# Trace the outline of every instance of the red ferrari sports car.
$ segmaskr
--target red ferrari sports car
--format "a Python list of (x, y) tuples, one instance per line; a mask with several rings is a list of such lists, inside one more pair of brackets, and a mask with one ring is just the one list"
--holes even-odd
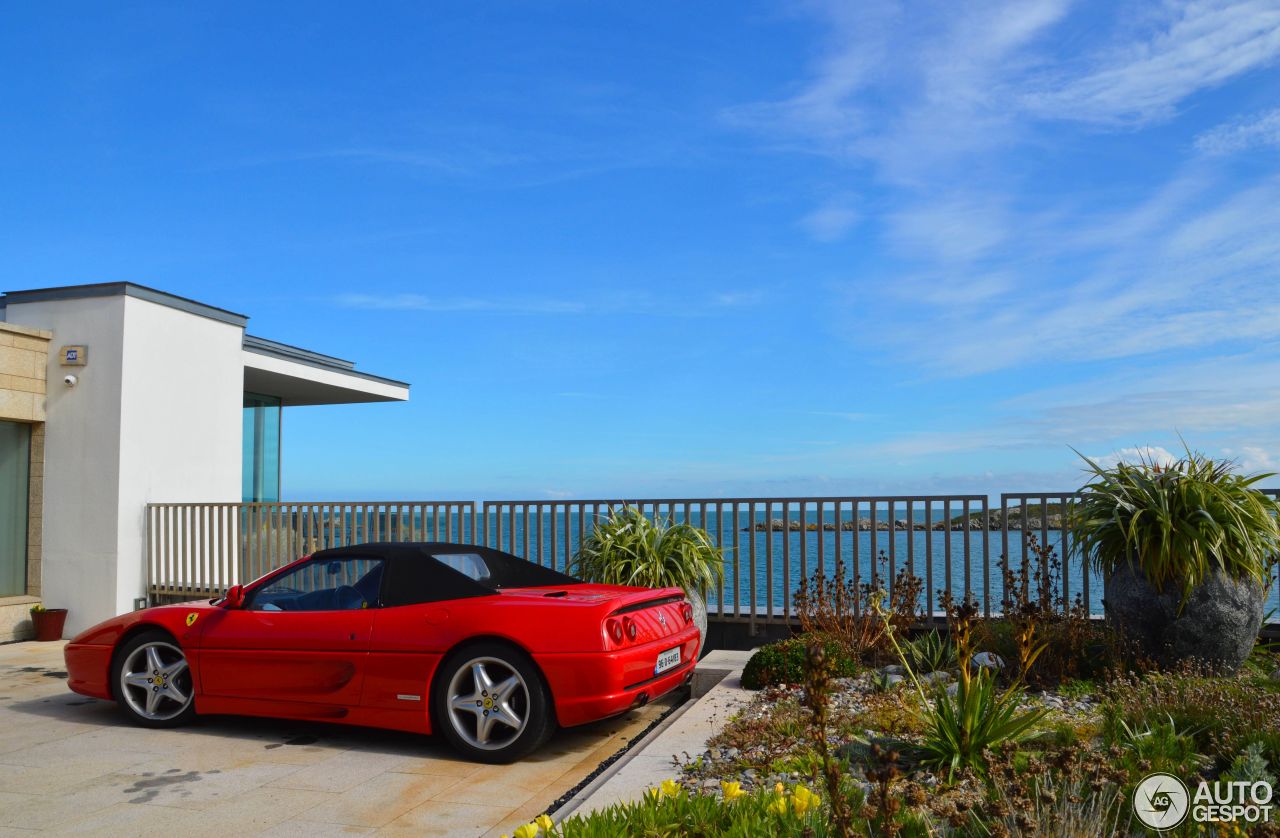
[(700, 640), (690, 605), (679, 588), (654, 589), (591, 584), (490, 548), (446, 543), (375, 543), (325, 550), (295, 561), (217, 599), (154, 607), (112, 618), (74, 637), (64, 652), (72, 691), (117, 702), (137, 724), (153, 727), (177, 726), (199, 713), (248, 715), (334, 722), (440, 734), (462, 753), (485, 762), (509, 762), (539, 747), (557, 726), (572, 726), (618, 714), (664, 694), (690, 678)]

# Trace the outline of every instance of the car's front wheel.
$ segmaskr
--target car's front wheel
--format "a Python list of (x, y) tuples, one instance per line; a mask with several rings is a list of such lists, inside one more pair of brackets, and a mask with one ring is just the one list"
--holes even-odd
[(437, 730), (458, 750), (472, 759), (492, 763), (507, 763), (526, 755), (544, 743), (555, 727), (549, 693), (538, 669), (525, 654), (500, 643), (484, 642), (466, 647), (446, 660), (433, 680), (432, 699), (433, 716)]
[(173, 638), (162, 632), (147, 631), (132, 638), (117, 652), (113, 665), (112, 680), (115, 696), (119, 704), (136, 724), (148, 727), (173, 727), (189, 722), (195, 715), (193, 681), (186, 657)]

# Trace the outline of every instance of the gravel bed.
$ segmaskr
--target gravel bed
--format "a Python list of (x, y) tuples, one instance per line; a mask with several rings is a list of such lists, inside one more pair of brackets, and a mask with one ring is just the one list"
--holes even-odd
[[(808, 771), (772, 771), (759, 768), (788, 755), (785, 746), (780, 754), (776, 743), (754, 742), (740, 747), (711, 747), (700, 754), (685, 754), (674, 760), (682, 785), (691, 790), (718, 792), (722, 780), (739, 782), (744, 790), (772, 787), (779, 782), (789, 785), (813, 780)], [(895, 666), (876, 671), (872, 670), (855, 677), (833, 680), (829, 714), (828, 740), (834, 750), (852, 742), (864, 744), (886, 736), (884, 732), (860, 726), (861, 717), (878, 698), (883, 705), (883, 693), (897, 693), (904, 702), (918, 703), (917, 693), (909, 680), (897, 681), (902, 671)], [(727, 726), (749, 727), (752, 723), (765, 724), (779, 712), (796, 717), (795, 706), (803, 703), (804, 689), (797, 685), (764, 688)], [(1086, 724), (1096, 720), (1098, 702), (1086, 697), (1070, 697), (1050, 691), (1028, 693), (1020, 704), (1024, 709), (1041, 708), (1049, 711), (1046, 723)], [(957, 688), (954, 673), (938, 672), (921, 677), (928, 693), (928, 682), (946, 683), (951, 693)], [(790, 755), (797, 756), (808, 750), (808, 732), (806, 726), (790, 750)], [(935, 786), (939, 778), (927, 772), (917, 772), (913, 779), (925, 786)], [(851, 772), (866, 792), (870, 787), (855, 760)], [(806, 712), (797, 716), (807, 721)], [(886, 691), (885, 681), (893, 681)]]

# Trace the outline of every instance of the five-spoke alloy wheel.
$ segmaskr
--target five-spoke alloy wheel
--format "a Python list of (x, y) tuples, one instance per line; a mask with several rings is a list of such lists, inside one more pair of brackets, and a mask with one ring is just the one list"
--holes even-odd
[(433, 680), (433, 716), (437, 728), (455, 747), (472, 758), (487, 762), (508, 762), (523, 756), (543, 743), (555, 727), (546, 688), (538, 670), (526, 656), (502, 644), (486, 642), (469, 646), (450, 657)]
[(169, 635), (158, 632), (146, 632), (132, 639), (120, 649), (115, 658), (112, 675), (114, 690), (118, 702), (137, 724), (152, 727), (168, 727), (182, 724), (194, 717), (194, 687), (188, 663), (181, 649)]

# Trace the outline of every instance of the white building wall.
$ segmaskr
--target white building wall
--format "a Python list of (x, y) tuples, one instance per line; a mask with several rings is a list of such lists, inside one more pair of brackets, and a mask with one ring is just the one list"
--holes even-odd
[[(68, 607), (67, 636), (132, 608), (134, 599), (145, 594), (145, 507), (148, 502), (239, 502), (241, 494), (241, 424), (243, 398), (242, 327), (127, 295), (9, 304), (8, 321), (53, 330), (47, 405), (42, 596), (48, 607)], [(83, 367), (61, 367), (56, 348), (76, 344), (88, 346), (88, 364)], [(75, 388), (62, 384), (68, 372), (79, 377)]]
[[(48, 607), (68, 607), (68, 635), (117, 612), (117, 562), (119, 554), (119, 510), (122, 346), (125, 297), (117, 297), (10, 304), (6, 316), (10, 322), (52, 330), (47, 392), (42, 545), (42, 599)], [(88, 367), (61, 368), (56, 347), (71, 344), (88, 345)], [(62, 379), (69, 372), (79, 377), (76, 387), (65, 387)]]
[(118, 566), (113, 614), (132, 609), (133, 600), (145, 592), (146, 530), (145, 505), (151, 502), (240, 502), (241, 496), (243, 385), (242, 349), (243, 327), (129, 296), (125, 298), (118, 509)]

